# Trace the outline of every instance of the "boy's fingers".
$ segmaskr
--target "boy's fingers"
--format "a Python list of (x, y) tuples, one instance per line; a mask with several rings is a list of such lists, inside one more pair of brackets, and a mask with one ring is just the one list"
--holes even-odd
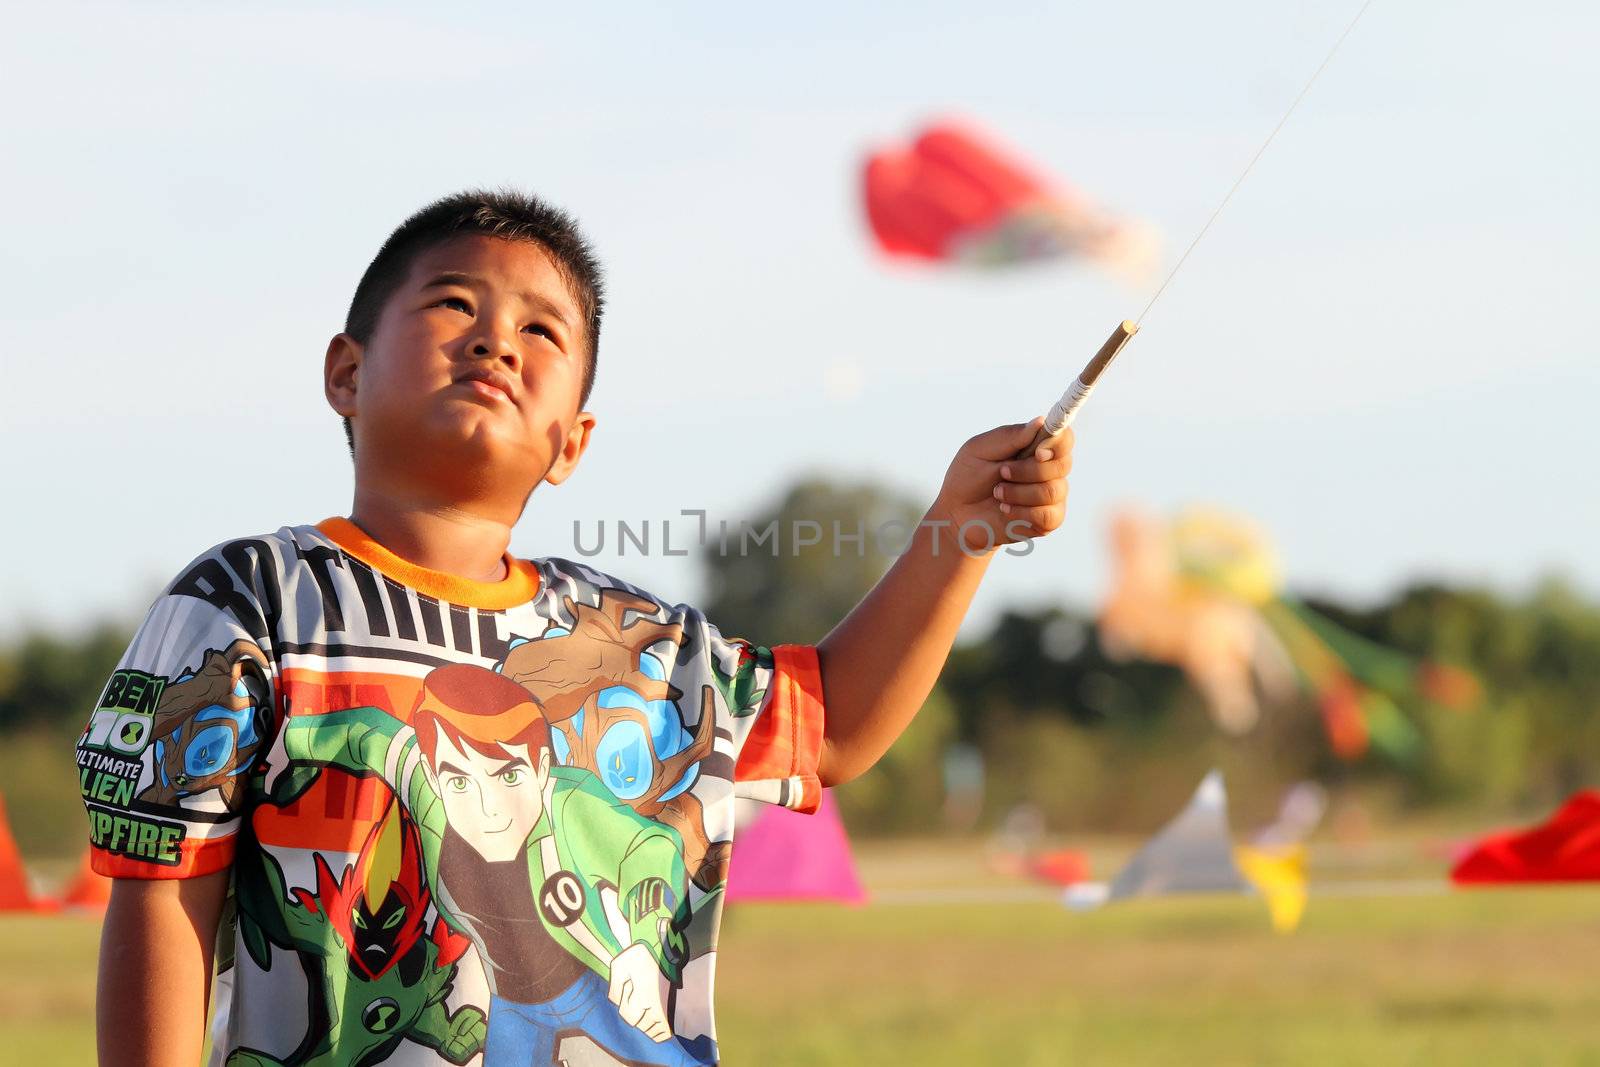
[(978, 459), (996, 461), (1009, 459), (1030, 444), (1043, 422), (1043, 416), (1038, 416), (1026, 423), (1004, 425), (971, 438), (963, 448)]
[(1072, 468), (1072, 455), (1070, 451), (1056, 455), (1051, 460), (1023, 459), (1006, 461), (997, 465), (997, 477), (1008, 482), (1025, 483), (1058, 480), (1067, 476)]
[(1067, 427), (1054, 437), (1042, 443), (1039, 449), (1035, 449), (1035, 457), (1041, 451), (1048, 451), (1057, 456), (1063, 453), (1070, 454), (1075, 444), (1075, 436), (1074, 431), (1071, 427)]
[[(1028, 537), (1042, 536), (1061, 526), (1065, 508), (1060, 504), (1033, 507), (1013, 507), (1007, 514), (1007, 532), (1014, 535), (1018, 532), (1024, 532)], [(1030, 528), (1026, 531), (1018, 531), (1016, 524), (1025, 524)]]
[(1022, 484), (1002, 483), (997, 485), (996, 499), (1011, 506), (1014, 514), (1019, 507), (1053, 505), (1063, 503), (1067, 496), (1067, 483), (1063, 478), (1052, 481)]

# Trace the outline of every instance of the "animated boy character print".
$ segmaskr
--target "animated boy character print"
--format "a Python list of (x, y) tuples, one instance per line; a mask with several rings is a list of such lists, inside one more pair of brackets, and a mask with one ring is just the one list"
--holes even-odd
[(485, 1064), (550, 1064), (561, 1039), (579, 1033), (624, 1062), (688, 1067), (704, 1061), (671, 1035), (668, 1009), (689, 950), (682, 932), (690, 917), (681, 836), (620, 802), (587, 768), (554, 765), (550, 726), (543, 708), (528, 690), (500, 673), (467, 663), (437, 667), (426, 676), (407, 724), (380, 708), (362, 707), (289, 718), (281, 734), (288, 765), (272, 786), (273, 801), (285, 804), (305, 790), (324, 766), (382, 778), (404, 803), (417, 831), (424, 870), (439, 914), (478, 947), (491, 992)]
[(236, 1049), (226, 1060), (228, 1067), (322, 1067), (383, 1061), (406, 1039), (435, 1050), (451, 1063), (465, 1064), (482, 1050), (486, 1034), (485, 1014), (474, 1006), (447, 1009), (457, 963), (471, 944), (436, 917), (429, 936), (425, 919), (431, 903), (413, 826), (400, 805), (391, 800), (382, 818), (372, 827), (355, 862), (337, 880), (322, 853), (314, 853), (316, 893), (296, 887), (288, 898), (283, 872), (268, 850), (243, 849), (236, 871), (236, 895), (244, 944), (258, 966), (271, 970), (271, 945), (298, 953), (312, 987), (307, 1031), (299, 1047), (282, 1061), (253, 1049)]

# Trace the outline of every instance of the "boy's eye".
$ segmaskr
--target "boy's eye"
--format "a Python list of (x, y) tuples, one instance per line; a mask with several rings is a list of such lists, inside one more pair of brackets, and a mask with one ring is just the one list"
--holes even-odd
[(505, 770), (500, 776), (504, 784), (508, 786), (515, 786), (522, 780), (524, 772), (519, 768)]
[(462, 793), (466, 792), (468, 784), (467, 778), (460, 776), (453, 776), (445, 780), (445, 786), (447, 790), (456, 793)]
[(451, 307), (464, 313), (471, 314), (471, 307), (465, 299), (459, 297), (451, 296), (442, 299), (437, 302), (435, 306)]
[(553, 340), (553, 334), (550, 329), (542, 325), (535, 323), (525, 327), (526, 331), (540, 335)]

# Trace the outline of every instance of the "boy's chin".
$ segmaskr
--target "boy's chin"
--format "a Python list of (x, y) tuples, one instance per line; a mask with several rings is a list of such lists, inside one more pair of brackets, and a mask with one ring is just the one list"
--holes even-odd
[(473, 418), (469, 416), (440, 420), (440, 424), (430, 428), (430, 446), (433, 451), (452, 455), (464, 461), (490, 465), (501, 469), (525, 467), (537, 461), (541, 443), (527, 440), (520, 427), (497, 423), (495, 419)]
[(483, 423), (448, 422), (443, 425), (415, 425), (395, 441), (394, 454), (401, 457), (399, 466), (418, 477), (459, 481), (463, 487), (495, 487), (502, 491), (509, 485), (526, 484), (529, 489), (537, 485), (551, 461), (538, 444), (515, 438)]

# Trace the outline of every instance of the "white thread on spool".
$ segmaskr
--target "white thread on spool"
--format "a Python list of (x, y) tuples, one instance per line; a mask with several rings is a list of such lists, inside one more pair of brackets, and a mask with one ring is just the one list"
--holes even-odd
[(1078, 377), (1052, 408), (1046, 417), (1044, 428), (1047, 436), (1054, 436), (1072, 423), (1078, 410), (1093, 390), (1094, 386), (1085, 383)]

